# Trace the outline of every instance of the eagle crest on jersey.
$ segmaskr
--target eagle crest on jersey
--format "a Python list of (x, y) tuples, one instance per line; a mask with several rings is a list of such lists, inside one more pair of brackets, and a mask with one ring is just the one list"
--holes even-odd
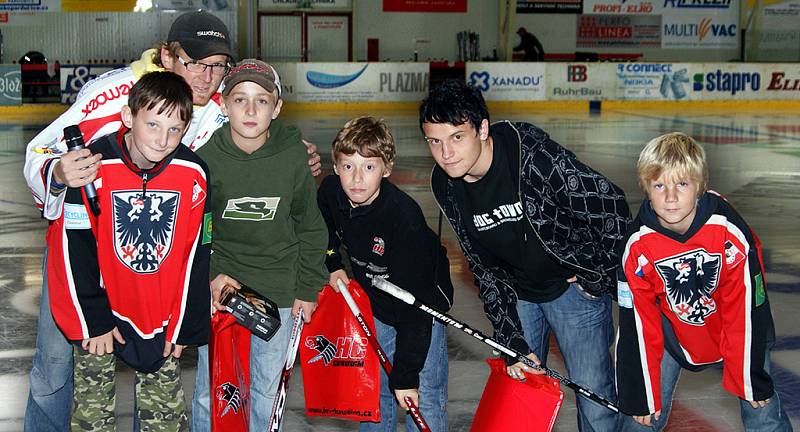
[(711, 295), (717, 289), (721, 268), (721, 254), (711, 254), (704, 250), (699, 249), (676, 256), (657, 261), (655, 266), (664, 283), (667, 296), (671, 309), (680, 320), (691, 325), (703, 325), (707, 317), (717, 311), (717, 305)]
[(156, 272), (171, 250), (173, 239), (175, 217), (181, 193), (165, 191), (148, 191), (144, 197), (141, 190), (112, 191), (114, 230), (114, 248), (118, 258), (135, 272), (144, 274)]

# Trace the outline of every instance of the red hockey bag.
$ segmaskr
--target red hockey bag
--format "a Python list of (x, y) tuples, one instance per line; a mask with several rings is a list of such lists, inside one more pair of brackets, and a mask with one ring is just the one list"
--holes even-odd
[[(380, 388), (379, 361), (356, 319), (341, 296), (329, 286), (325, 286), (319, 296), (318, 307), (311, 322), (304, 327), (299, 349), (307, 416), (335, 417), (357, 421), (380, 422), (379, 392)], [(352, 279), (348, 287), (370, 329), (374, 329), (373, 318), (368, 298), (363, 289)]]
[(471, 432), (482, 432), (507, 431), (513, 430), (535, 432), (551, 432), (563, 400), (563, 394), (557, 380), (543, 375), (536, 375), (526, 374), (526, 382), (520, 382), (507, 376), (505, 363), (503, 359), (495, 358), (486, 360), (490, 366), (491, 372), (472, 423)]
[(211, 430), (221, 432), (247, 432), (249, 427), (249, 410), (250, 406), (249, 389), (249, 379), (250, 331), (237, 323), (235, 317), (228, 313), (216, 312), (212, 318), (209, 345), (209, 357), (211, 404)]

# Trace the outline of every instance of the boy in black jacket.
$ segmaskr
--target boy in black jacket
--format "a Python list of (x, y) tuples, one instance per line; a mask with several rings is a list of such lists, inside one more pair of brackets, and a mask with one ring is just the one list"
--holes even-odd
[[(534, 362), (546, 364), (551, 330), (555, 333), (571, 380), (592, 390), (612, 401), (616, 399), (609, 347), (613, 336), (610, 293), (616, 286), (614, 269), (619, 265), (617, 251), (631, 217), (623, 191), (606, 178), (578, 160), (576, 156), (550, 138), (544, 131), (529, 123), (498, 122), (490, 126), (488, 110), (480, 91), (459, 81), (451, 80), (433, 89), (420, 107), (420, 126), (436, 163), (431, 178), (433, 194), (452, 226), (476, 280), (487, 317), (493, 323), (495, 339), (529, 356)], [(617, 432), (615, 413), (580, 396), (577, 401), (580, 431)], [(527, 367), (519, 362), (507, 368), (509, 376), (522, 380)]]
[[(334, 174), (324, 179), (318, 191), (318, 202), (329, 231), (329, 247), (326, 264), (330, 273), (330, 285), (335, 287), (338, 279), (349, 283), (339, 250), (343, 246), (350, 260), (354, 277), (368, 294), (374, 315), (377, 339), (390, 359), (394, 357), (392, 374), (388, 377), (381, 371), (381, 423), (362, 423), (359, 431), (379, 431), (396, 423), (396, 407), (389, 387), (393, 391), (402, 408), (406, 408), (404, 397), (409, 396), (419, 407), (432, 431), (448, 431), (446, 406), (448, 373), (445, 327), (426, 314), (372, 287), (370, 277), (382, 277), (410, 291), (421, 301), (441, 311), (448, 311), (452, 303), (453, 289), (449, 276), (449, 263), (444, 249), (433, 231), (428, 227), (418, 203), (387, 180), (393, 167), (395, 152), (394, 141), (385, 123), (370, 117), (361, 117), (349, 121), (333, 141)], [(409, 417), (406, 422), (408, 431), (417, 431)]]

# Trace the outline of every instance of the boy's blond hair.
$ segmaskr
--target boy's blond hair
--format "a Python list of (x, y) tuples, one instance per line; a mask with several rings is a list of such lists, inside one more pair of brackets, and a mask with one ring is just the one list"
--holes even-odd
[(380, 157), (388, 168), (392, 168), (395, 157), (395, 142), (386, 124), (381, 120), (371, 117), (366, 116), (355, 118), (347, 122), (338, 133), (332, 144), (332, 155), (335, 163), (338, 154), (352, 155), (357, 152), (363, 157)]
[(690, 178), (699, 184), (698, 194), (702, 194), (707, 190), (709, 173), (704, 149), (692, 138), (684, 133), (672, 132), (653, 139), (641, 151), (637, 165), (637, 169), (640, 187), (647, 193), (649, 181), (657, 179), (665, 172), (669, 173), (678, 178)]

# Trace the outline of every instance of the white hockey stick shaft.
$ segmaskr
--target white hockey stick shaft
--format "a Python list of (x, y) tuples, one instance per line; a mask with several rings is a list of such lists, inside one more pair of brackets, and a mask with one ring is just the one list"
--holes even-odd
[[(359, 323), (369, 342), (374, 349), (387, 376), (391, 373), (392, 366), (385, 353), (379, 344), (376, 337), (367, 324), (359, 308), (355, 302), (346, 284), (341, 279), (337, 279), (337, 285), (349, 308)], [(414, 422), (421, 432), (429, 432), (430, 430), (418, 408), (413, 402), (410, 397), (405, 397), (404, 401)]]
[(292, 326), (290, 336), (284, 367), (281, 374), (276, 396), (273, 406), (272, 413), (270, 418), (269, 429), (270, 432), (276, 432), (280, 431), (283, 418), (288, 390), (288, 384), (293, 368), (300, 340), (304, 322), (302, 309), (299, 309)]

